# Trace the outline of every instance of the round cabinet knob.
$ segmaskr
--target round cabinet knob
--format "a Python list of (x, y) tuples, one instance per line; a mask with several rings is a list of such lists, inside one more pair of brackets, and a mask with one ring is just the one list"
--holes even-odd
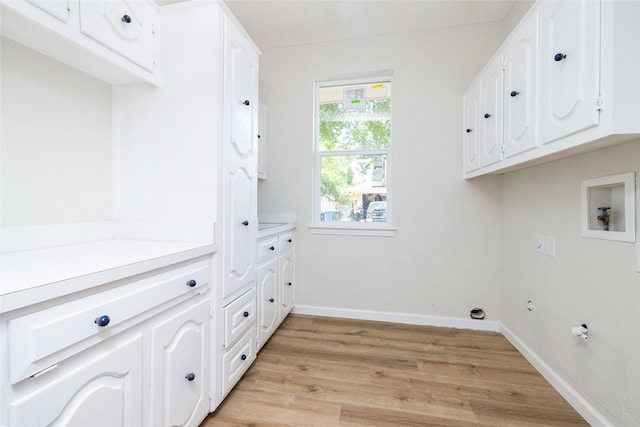
[(94, 322), (95, 323), (100, 327), (104, 327), (108, 325), (110, 322), (110, 318), (108, 315), (104, 315), (95, 319)]
[(566, 54), (561, 53), (557, 53), (554, 57), (554, 60), (557, 62), (561, 61), (566, 58)]
[(290, 243), (292, 243), (292, 239), (290, 239), (286, 240)]
[(187, 284), (190, 287), (195, 287), (197, 285), (197, 281), (193, 279), (192, 279), (188, 281)]
[(260, 139), (261, 137), (260, 133), (259, 135), (258, 133), (257, 138)]
[(243, 316), (245, 317), (249, 317), (249, 313), (250, 314), (248, 311), (244, 311), (246, 312), (243, 312)]
[(275, 300), (274, 298), (271, 298), (267, 300), (272, 303), (276, 301)]
[(132, 22), (132, 18), (128, 15), (127, 16), (126, 14), (121, 17), (121, 21), (127, 24), (131, 23)]
[(511, 97), (515, 97), (519, 95), (519, 92), (515, 91), (511, 91), (510, 94)]
[(249, 224), (250, 223), (246, 220), (241, 223), (241, 224), (245, 226), (248, 226)]
[(484, 114), (484, 118), (487, 119), (491, 117), (491, 115), (487, 113), (488, 114)]
[(246, 106), (249, 106), (250, 105), (250, 101), (249, 100), (246, 100), (242, 103)]
[(196, 377), (194, 373), (188, 373), (185, 377), (189, 382), (193, 381), (195, 378)]
[(288, 286), (292, 286), (292, 282), (288, 282), (287, 284)]
[(470, 129), (466, 129), (466, 133), (469, 133), (473, 131)]
[(272, 245), (269, 249), (272, 251), (276, 250), (275, 249), (274, 245), (273, 247)]
[(243, 353), (240, 357), (243, 361), (247, 359), (247, 356), (244, 354)]

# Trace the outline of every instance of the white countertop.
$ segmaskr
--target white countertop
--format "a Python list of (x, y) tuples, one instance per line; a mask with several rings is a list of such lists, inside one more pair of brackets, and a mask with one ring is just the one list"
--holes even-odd
[(257, 235), (258, 239), (294, 229), (296, 228), (296, 223), (259, 223), (258, 228), (258, 233)]
[(148, 271), (168, 265), (215, 252), (217, 247), (212, 243), (135, 240), (103, 240), (32, 250), (7, 253), (0, 255), (0, 312), (4, 312), (87, 288)]

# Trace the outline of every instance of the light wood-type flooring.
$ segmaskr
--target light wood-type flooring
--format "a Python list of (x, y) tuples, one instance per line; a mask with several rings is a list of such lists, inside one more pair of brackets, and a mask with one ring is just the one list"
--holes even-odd
[(588, 425), (574, 410), (501, 334), (495, 333), (435, 327), (298, 315), (290, 315), (259, 353), (256, 361), (218, 409), (203, 422), (201, 427), (230, 426), (582, 426)]

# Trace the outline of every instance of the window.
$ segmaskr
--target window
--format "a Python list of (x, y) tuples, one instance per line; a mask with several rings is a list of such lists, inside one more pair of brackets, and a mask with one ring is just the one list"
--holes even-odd
[(391, 194), (389, 193), (391, 145), (391, 78), (378, 78), (368, 80), (317, 83), (316, 113), (314, 224), (320, 228), (361, 230), (390, 229), (392, 218)]

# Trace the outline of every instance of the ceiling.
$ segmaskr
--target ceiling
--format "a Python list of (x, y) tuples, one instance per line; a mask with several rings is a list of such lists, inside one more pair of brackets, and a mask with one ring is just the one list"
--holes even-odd
[[(225, 0), (226, 4), (261, 50), (363, 37), (411, 32), (429, 29), (494, 21), (503, 19), (515, 0)], [(183, 0), (155, 0), (160, 5), (179, 2)]]

